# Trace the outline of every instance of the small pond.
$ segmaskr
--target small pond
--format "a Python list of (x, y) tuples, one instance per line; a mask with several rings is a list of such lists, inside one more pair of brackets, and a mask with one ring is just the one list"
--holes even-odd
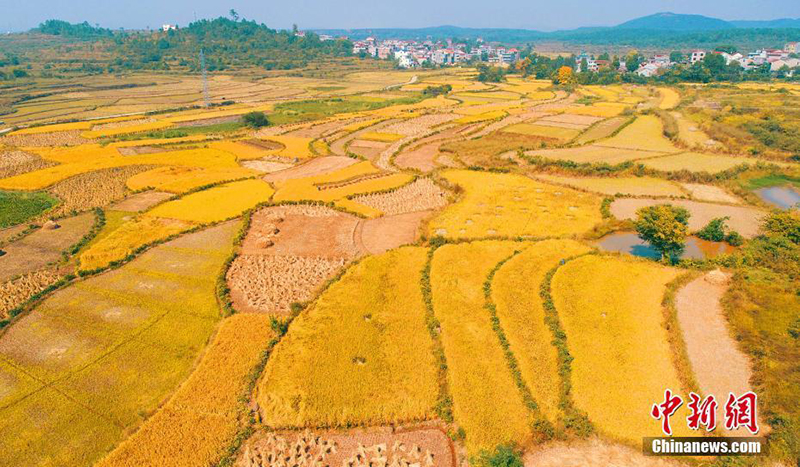
[[(621, 252), (647, 258), (660, 259), (661, 255), (657, 251), (644, 241), (640, 239), (635, 232), (618, 232), (607, 235), (599, 240), (598, 245), (601, 250)], [(736, 249), (724, 242), (710, 242), (693, 236), (687, 237), (686, 247), (680, 259), (697, 259), (712, 258), (724, 253), (731, 253)]]
[(788, 209), (800, 203), (800, 191), (789, 185), (784, 186), (777, 186), (758, 189), (754, 192), (764, 201), (782, 209)]

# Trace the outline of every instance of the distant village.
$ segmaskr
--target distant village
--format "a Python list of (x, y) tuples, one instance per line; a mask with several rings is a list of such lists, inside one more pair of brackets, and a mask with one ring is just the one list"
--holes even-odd
[[(498, 66), (510, 66), (520, 60), (520, 51), (516, 48), (488, 44), (478, 38), (476, 47), (461, 43), (454, 43), (450, 40), (444, 41), (384, 40), (380, 41), (370, 37), (363, 40), (353, 42), (353, 53), (357, 55), (363, 54), (380, 59), (392, 59), (397, 61), (399, 68), (415, 68), (429, 66), (449, 66), (462, 64), (468, 62), (483, 62)], [(771, 72), (784, 72), (790, 77), (800, 66), (800, 42), (789, 42), (781, 49), (763, 49), (744, 54), (736, 52), (694, 50), (685, 54), (657, 54), (641, 59), (638, 68), (630, 70), (624, 56), (616, 60), (604, 59), (585, 53), (575, 56), (576, 72), (587, 71), (597, 72), (606, 69), (616, 69), (620, 71), (632, 71), (642, 77), (653, 77), (678, 64), (692, 64), (703, 61), (707, 54), (719, 54), (724, 58), (726, 66), (737, 62), (745, 72), (768, 64)]]

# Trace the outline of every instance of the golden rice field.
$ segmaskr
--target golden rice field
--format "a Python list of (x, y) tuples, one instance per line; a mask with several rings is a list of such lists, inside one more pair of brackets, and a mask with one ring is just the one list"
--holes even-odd
[(204, 190), (188, 194), (179, 199), (167, 202), (159, 205), (147, 212), (146, 216), (150, 217), (176, 219), (182, 221), (200, 223), (207, 223), (216, 222), (239, 216), (245, 211), (254, 207), (258, 204), (269, 201), (274, 192), (273, 188), (265, 181), (256, 179), (249, 179), (217, 186)]
[(519, 123), (504, 128), (501, 130), (505, 132), (516, 133), (531, 136), (540, 136), (540, 137), (556, 139), (562, 141), (568, 141), (580, 134), (580, 131), (574, 129), (551, 126), (538, 125), (534, 123)]
[(122, 443), (96, 465), (103, 467), (151, 465), (169, 459), (171, 465), (185, 467), (199, 465), (209, 465), (218, 461), (239, 427), (239, 415), (242, 410), (240, 396), (247, 389), (247, 375), (256, 365), (274, 337), (268, 316), (253, 314), (238, 314), (224, 320), (198, 366), (163, 407), (145, 422), (138, 431)]
[(394, 142), (403, 139), (403, 135), (393, 133), (373, 132), (369, 132), (359, 135), (359, 139), (370, 141), (385, 142)]
[(612, 196), (617, 194), (637, 196), (687, 197), (688, 193), (677, 184), (666, 180), (649, 177), (573, 177), (544, 174), (540, 174), (535, 177), (543, 181)]
[(149, 216), (136, 216), (126, 221), (97, 241), (92, 243), (79, 257), (81, 270), (91, 270), (104, 267), (113, 262), (122, 260), (135, 252), (139, 247), (191, 229), (195, 224), (181, 220), (160, 218)]
[(235, 224), (231, 223), (187, 236), (149, 251), (124, 267), (80, 282), (51, 296), (0, 335), (0, 414), (0, 465), (89, 465), (135, 430), (188, 377), (220, 317), (215, 291), (215, 280), (225, 259), (230, 253)]
[(453, 413), (455, 421), (466, 432), (466, 446), (471, 455), (483, 449), (491, 449), (500, 444), (527, 442), (532, 437), (531, 424), (534, 416), (527, 407), (513, 379), (497, 336), (492, 327), (489, 311), (484, 308), (483, 283), (496, 264), (512, 255), (517, 250), (524, 250), (528, 244), (507, 241), (485, 241), (479, 242), (446, 245), (436, 250), (431, 267), (431, 283), (434, 313), (441, 326), (441, 337), (447, 363), (447, 381), (453, 401)]
[(467, 124), (488, 121), (500, 119), (506, 116), (508, 114), (502, 110), (494, 110), (492, 111), (484, 112), (472, 115), (466, 115), (454, 121), (456, 123), (463, 124)]
[(240, 167), (212, 168), (169, 166), (156, 168), (133, 176), (127, 179), (126, 184), (129, 189), (137, 191), (151, 188), (155, 190), (179, 194), (207, 185), (240, 179), (254, 176), (258, 172)]
[(631, 107), (628, 105), (623, 103), (601, 102), (597, 102), (590, 105), (580, 107), (570, 108), (569, 112), (574, 114), (608, 118), (617, 116), (623, 113), (625, 109)]
[(442, 174), (451, 183), (461, 186), (464, 190), (463, 197), (454, 204), (447, 207), (429, 223), (429, 235), (458, 239), (498, 236), (530, 236), (534, 237), (579, 235), (589, 230), (600, 221), (600, 198), (594, 195), (540, 182), (515, 174), (501, 174), (461, 170), (448, 170)]
[(553, 160), (563, 160), (575, 162), (581, 164), (605, 163), (612, 165), (620, 164), (625, 162), (641, 160), (662, 155), (664, 153), (656, 153), (634, 149), (621, 149), (601, 146), (599, 145), (590, 145), (585, 146), (527, 151), (526, 155)]
[(680, 100), (680, 94), (675, 90), (671, 88), (659, 88), (658, 90), (661, 97), (661, 101), (659, 103), (659, 108), (665, 110), (674, 109), (679, 104)]
[(555, 347), (551, 344), (552, 335), (545, 322), (545, 314), (539, 292), (545, 274), (562, 260), (591, 251), (589, 247), (571, 240), (545, 240), (533, 244), (507, 262), (497, 271), (492, 284), (492, 298), (496, 306), (497, 315), (509, 341), (510, 349), (518, 360), (521, 374), (540, 410), (549, 421), (554, 424), (559, 421), (561, 414), (559, 407), (559, 378), (558, 359)]
[(427, 259), (427, 248), (405, 247), (365, 259), (353, 266), (292, 323), (288, 333), (275, 349), (257, 389), (256, 397), (267, 425), (279, 427), (374, 425), (432, 418), (438, 392), (436, 365), (433, 357), (431, 337), (425, 327), (425, 311), (420, 286), (421, 273)]
[(352, 196), (397, 188), (405, 185), (413, 180), (413, 176), (404, 173), (383, 174), (367, 160), (327, 174), (289, 180), (278, 185), (272, 200), (276, 202), (289, 201), (310, 201), (333, 202), (339, 207), (371, 218), (380, 215), (380, 211), (348, 199)]
[[(679, 275), (679, 271), (650, 261), (621, 257), (590, 255), (568, 262), (557, 270), (552, 282), (552, 295), (556, 309), (568, 339), (567, 343), (572, 357), (572, 396), (577, 408), (586, 412), (591, 422), (606, 436), (639, 444), (643, 436), (661, 436), (661, 426), (650, 417), (650, 407), (657, 401), (663, 401), (665, 387), (676, 393), (683, 393), (680, 379), (674, 366), (661, 304), (668, 283)], [(676, 436), (689, 436), (689, 429), (681, 420), (685, 414), (685, 405), (673, 418), (673, 429)]]
[(638, 117), (634, 122), (624, 128), (616, 135), (608, 139), (602, 140), (594, 144), (607, 147), (648, 151), (666, 153), (679, 151), (663, 134), (663, 126), (661, 121), (656, 115), (643, 115)]

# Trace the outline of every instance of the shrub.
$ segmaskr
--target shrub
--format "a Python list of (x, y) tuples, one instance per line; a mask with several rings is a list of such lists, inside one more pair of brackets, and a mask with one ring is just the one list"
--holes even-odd
[(704, 228), (697, 232), (696, 236), (704, 240), (719, 242), (726, 240), (726, 227), (725, 223), (729, 218), (727, 215), (726, 217), (716, 218), (712, 219)]
[(269, 121), (267, 117), (264, 112), (257, 111), (253, 111), (243, 115), (242, 118), (242, 123), (251, 128), (259, 128), (264, 127), (269, 125)]
[(520, 453), (512, 446), (502, 445), (498, 447), (492, 452), (482, 451), (477, 460), (476, 465), (480, 467), (524, 467)]

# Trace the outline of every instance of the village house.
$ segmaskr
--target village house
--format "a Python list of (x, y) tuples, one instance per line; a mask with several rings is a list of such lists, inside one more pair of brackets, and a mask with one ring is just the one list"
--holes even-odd
[(700, 61), (704, 60), (705, 56), (706, 56), (706, 52), (702, 50), (693, 50), (690, 55), (690, 63), (693, 64)]

